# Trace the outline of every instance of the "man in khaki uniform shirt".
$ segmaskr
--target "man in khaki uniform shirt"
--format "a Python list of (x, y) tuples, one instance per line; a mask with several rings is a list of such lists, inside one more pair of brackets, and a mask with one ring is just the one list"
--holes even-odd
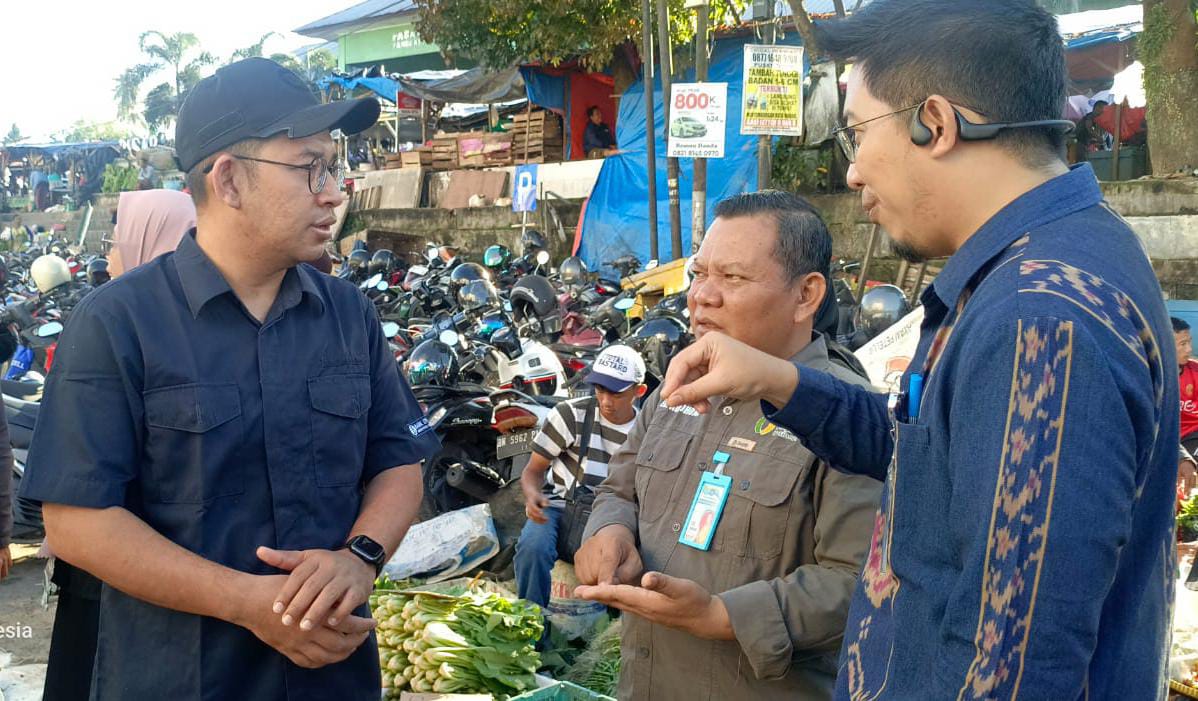
[[(831, 699), (848, 606), (867, 550), (882, 486), (871, 478), (844, 474), (817, 460), (793, 434), (764, 420), (759, 403), (715, 399), (703, 414), (687, 406), (669, 410), (655, 393), (648, 399), (624, 447), (612, 458), (608, 478), (601, 486), (576, 564), (580, 596), (624, 609), (620, 700)], [(696, 260), (688, 301), (695, 335), (718, 330), (764, 351), (866, 385), (865, 380), (830, 360), (824, 338), (813, 331), (813, 319), (824, 297), (832, 244), (824, 223), (805, 200), (785, 192), (759, 192), (722, 201)], [(698, 484), (718, 450), (730, 456), (723, 473), (732, 478), (730, 492), (708, 551), (679, 543)]]

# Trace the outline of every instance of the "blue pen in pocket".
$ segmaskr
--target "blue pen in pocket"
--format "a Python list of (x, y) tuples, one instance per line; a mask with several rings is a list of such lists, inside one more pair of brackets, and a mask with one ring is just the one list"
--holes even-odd
[(908, 403), (907, 412), (909, 420), (913, 421), (917, 419), (919, 415), (923, 389), (924, 377), (919, 373), (912, 373), (909, 379), (908, 392)]

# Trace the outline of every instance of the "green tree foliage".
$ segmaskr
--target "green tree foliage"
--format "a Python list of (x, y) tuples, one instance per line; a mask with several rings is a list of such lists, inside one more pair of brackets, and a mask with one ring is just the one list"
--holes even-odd
[(82, 120), (78, 120), (70, 127), (52, 135), (52, 140), (60, 142), (83, 142), (106, 141), (117, 141), (130, 137), (129, 132), (116, 122), (98, 122)]
[(14, 123), (5, 137), (2, 142), (5, 145), (19, 142), (23, 137), (18, 126)]
[[(506, 67), (520, 61), (538, 61), (554, 66), (577, 57), (586, 68), (597, 70), (610, 64), (618, 48), (628, 42), (638, 43), (641, 30), (641, 6), (639, 0), (417, 0), (421, 15), (419, 30), (424, 41), (439, 45), (446, 55), (469, 58), (491, 67)], [(693, 11), (687, 10), (683, 0), (669, 0), (670, 29), (674, 44), (682, 45), (691, 42), (695, 32)], [(711, 25), (737, 25), (740, 12), (747, 6), (747, 0), (711, 0)]]

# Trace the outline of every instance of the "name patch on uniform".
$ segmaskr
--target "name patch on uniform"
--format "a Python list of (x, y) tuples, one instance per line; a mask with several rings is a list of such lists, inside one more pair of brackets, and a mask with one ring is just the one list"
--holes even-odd
[(728, 440), (728, 445), (733, 448), (739, 449), (748, 452), (752, 452), (756, 445), (755, 441), (750, 440), (739, 437), (733, 437)]
[(675, 407), (669, 407), (667, 401), (663, 400), (659, 403), (659, 408), (665, 408), (675, 413), (680, 413), (694, 417), (700, 417), (701, 415), (698, 411), (689, 405), (682, 405)]
[(408, 430), (413, 437), (417, 437), (429, 431), (431, 427), (427, 418), (422, 416), (421, 418), (408, 424)]

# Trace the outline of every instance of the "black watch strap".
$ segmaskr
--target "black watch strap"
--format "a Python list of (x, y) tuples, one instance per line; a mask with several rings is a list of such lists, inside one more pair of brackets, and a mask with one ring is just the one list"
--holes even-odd
[(368, 564), (374, 567), (377, 577), (381, 572), (386, 561), (386, 552), (382, 545), (365, 535), (359, 535), (352, 538), (345, 544), (345, 548)]

